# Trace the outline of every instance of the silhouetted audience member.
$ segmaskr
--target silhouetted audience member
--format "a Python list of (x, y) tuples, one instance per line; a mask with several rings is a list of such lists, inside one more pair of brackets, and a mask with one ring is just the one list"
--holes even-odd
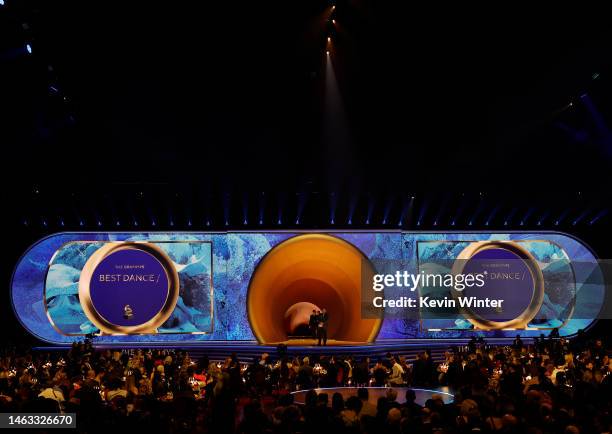
[[(191, 360), (185, 351), (141, 350), (126, 351), (96, 350), (87, 342), (76, 343), (67, 351), (48, 353), (6, 347), (0, 350), (0, 412), (69, 412), (78, 414), (77, 432), (165, 432), (169, 433), (308, 434), (387, 434), (450, 434), (499, 432), (507, 434), (608, 433), (612, 429), (612, 359), (603, 340), (588, 338), (580, 332), (578, 342), (540, 337), (532, 346), (518, 338), (511, 346), (490, 347), (476, 339), (462, 351), (448, 351), (442, 360), (434, 360), (430, 352), (422, 352), (413, 363), (411, 386), (448, 387), (454, 394), (454, 403), (445, 403), (442, 391), (435, 393), (392, 387), (393, 368), (400, 359), (391, 353), (371, 367), (367, 357), (356, 363), (351, 356), (319, 355), (292, 359), (285, 353), (277, 357), (265, 354), (245, 364), (234, 355), (221, 362)], [(375, 406), (370, 400), (373, 390), (359, 386), (354, 393), (313, 389), (328, 384), (335, 386), (366, 385), (379, 386)], [(294, 401), (293, 391), (304, 390), (303, 403)], [(423, 396), (429, 397), (424, 403), (419, 398)]]

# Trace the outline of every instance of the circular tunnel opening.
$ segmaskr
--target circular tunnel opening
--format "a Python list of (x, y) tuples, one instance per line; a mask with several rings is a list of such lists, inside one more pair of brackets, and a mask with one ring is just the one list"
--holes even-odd
[(361, 318), (361, 303), (362, 279), (370, 279), (375, 272), (373, 265), (359, 249), (344, 240), (324, 234), (308, 234), (298, 236), (285, 241), (270, 250), (261, 261), (252, 276), (247, 295), (248, 316), (254, 335), (260, 343), (271, 344), (281, 343), (294, 344), (302, 343), (291, 338), (310, 336), (309, 321), (313, 309), (320, 310), (325, 307), (329, 315), (328, 332), (329, 344), (373, 342), (381, 325), (381, 318)]

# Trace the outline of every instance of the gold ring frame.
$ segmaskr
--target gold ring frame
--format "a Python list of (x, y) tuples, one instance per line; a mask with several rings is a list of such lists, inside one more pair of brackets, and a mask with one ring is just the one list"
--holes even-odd
[[(532, 296), (529, 304), (525, 310), (515, 318), (507, 321), (495, 321), (484, 318), (467, 308), (460, 309), (462, 313), (478, 330), (521, 329), (526, 329), (529, 323), (537, 314), (544, 300), (544, 280), (542, 272), (535, 259), (526, 249), (515, 242), (509, 241), (483, 241), (479, 242), (474, 242), (461, 251), (453, 265), (452, 270), (452, 274), (462, 274), (464, 268), (468, 260), (481, 251), (491, 249), (502, 249), (510, 252), (518, 256), (525, 264), (528, 268), (532, 276), (534, 286)], [(451, 292), (455, 300), (463, 293), (453, 288)]]
[[(82, 307), (88, 319), (104, 334), (114, 335), (135, 334), (157, 333), (157, 329), (170, 317), (178, 300), (180, 283), (178, 274), (169, 257), (162, 249), (153, 244), (145, 242), (112, 242), (105, 245), (92, 254), (86, 263), (81, 273), (79, 281), (79, 299)], [(106, 257), (120, 250), (137, 250), (145, 252), (153, 256), (162, 265), (168, 280), (168, 290), (166, 299), (160, 311), (152, 318), (144, 323), (133, 326), (121, 326), (110, 322), (98, 312), (93, 304), (90, 293), (90, 283), (94, 272), (98, 266)]]

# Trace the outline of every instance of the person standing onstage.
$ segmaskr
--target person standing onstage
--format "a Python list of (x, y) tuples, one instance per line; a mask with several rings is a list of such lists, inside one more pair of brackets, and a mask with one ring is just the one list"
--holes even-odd
[(321, 312), (318, 316), (318, 345), (320, 346), (322, 342), (325, 347), (327, 340), (327, 330), (329, 315), (324, 307)]
[(317, 309), (313, 309), (309, 319), (309, 326), (312, 337), (316, 340), (318, 335), (317, 329), (318, 321), (318, 314), (316, 310)]

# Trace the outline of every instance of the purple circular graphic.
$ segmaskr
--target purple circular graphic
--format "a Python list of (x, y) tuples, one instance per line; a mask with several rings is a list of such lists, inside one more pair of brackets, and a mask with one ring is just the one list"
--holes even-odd
[(109, 322), (118, 326), (136, 326), (147, 322), (158, 314), (166, 302), (169, 292), (169, 280), (166, 272), (160, 261), (151, 254), (142, 250), (134, 249), (122, 249), (114, 252), (105, 257), (94, 270), (90, 283), (90, 295), (93, 306), (100, 315)]
[(459, 296), (466, 297), (476, 297), (481, 300), (486, 298), (504, 301), (500, 308), (473, 308), (472, 311), (485, 319), (493, 321), (508, 321), (517, 318), (530, 306), (534, 294), (535, 286), (534, 278), (528, 264), (517, 254), (507, 249), (501, 248), (490, 248), (479, 251), (467, 260), (463, 270), (463, 274), (484, 274), (484, 283), (483, 287), (474, 286), (465, 289)]

